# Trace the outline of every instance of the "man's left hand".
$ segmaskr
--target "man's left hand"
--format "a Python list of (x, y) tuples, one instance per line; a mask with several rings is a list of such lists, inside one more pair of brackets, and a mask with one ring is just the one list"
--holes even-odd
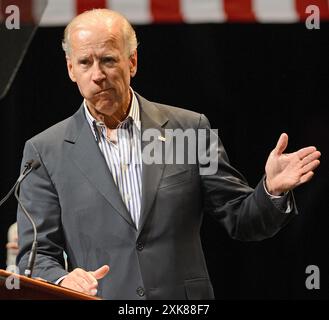
[(282, 133), (275, 148), (270, 154), (266, 163), (265, 169), (266, 175), (266, 187), (268, 192), (273, 195), (279, 195), (292, 189), (310, 180), (314, 174), (313, 172), (320, 163), (319, 158), (322, 154), (313, 146), (304, 148), (292, 153), (283, 153), (288, 145), (288, 136), (286, 133)]

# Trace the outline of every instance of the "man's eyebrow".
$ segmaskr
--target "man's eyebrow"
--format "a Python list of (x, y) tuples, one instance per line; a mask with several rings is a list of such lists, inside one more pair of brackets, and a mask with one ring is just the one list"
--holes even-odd
[(99, 56), (100, 59), (109, 58), (115, 59), (119, 56), (117, 54), (111, 53), (105, 53)]
[(77, 55), (78, 60), (79, 59), (88, 58), (91, 56), (85, 53), (81, 53), (83, 54)]
[(76, 56), (79, 58), (91, 58), (93, 55), (89, 53), (85, 52), (82, 52)]

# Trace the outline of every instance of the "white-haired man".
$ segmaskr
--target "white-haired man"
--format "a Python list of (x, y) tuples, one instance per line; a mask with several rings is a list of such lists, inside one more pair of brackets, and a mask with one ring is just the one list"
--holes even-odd
[[(265, 175), (255, 189), (250, 188), (242, 176), (229, 163), (224, 149), (219, 139), (208, 148), (215, 148), (218, 170), (213, 174), (201, 175), (199, 162), (174, 164), (143, 162), (144, 134), (148, 129), (155, 129), (161, 134), (153, 141), (155, 150), (160, 150), (166, 140), (166, 130), (211, 130), (205, 115), (148, 101), (132, 90), (130, 80), (137, 72), (137, 42), (135, 33), (128, 21), (118, 13), (104, 9), (85, 12), (77, 17), (66, 27), (63, 45), (65, 51), (69, 76), (78, 86), (84, 101), (77, 113), (26, 142), (23, 160), (38, 159), (42, 164), (22, 184), (21, 199), (33, 214), (38, 230), (38, 251), (34, 275), (72, 289), (109, 299), (210, 299), (214, 296), (205, 261), (199, 234), (203, 214), (211, 214), (227, 231), (231, 237), (243, 240), (260, 240), (274, 235), (297, 213), (291, 190), (310, 179), (319, 163), (320, 154), (315, 147), (307, 147), (290, 154), (283, 154), (288, 142), (287, 134), (283, 134), (266, 162)], [(18, 211), (18, 222), (20, 249), (18, 258), (20, 270), (25, 269), (31, 244), (32, 230), (24, 215)], [(69, 271), (64, 270), (63, 251), (67, 252)], [(177, 146), (184, 150), (186, 146)]]

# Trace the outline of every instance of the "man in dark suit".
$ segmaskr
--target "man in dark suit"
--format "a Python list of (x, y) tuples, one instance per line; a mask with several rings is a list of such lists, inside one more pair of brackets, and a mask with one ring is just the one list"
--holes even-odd
[[(307, 147), (290, 154), (283, 154), (288, 142), (287, 134), (283, 134), (267, 160), (264, 179), (252, 190), (239, 172), (230, 165), (222, 144), (217, 136), (212, 133), (208, 120), (201, 114), (148, 101), (130, 89), (130, 80), (137, 72), (137, 40), (131, 25), (118, 13), (103, 9), (86, 12), (75, 18), (66, 29), (63, 43), (70, 78), (77, 84), (85, 101), (77, 113), (26, 142), (22, 164), (31, 159), (38, 159), (42, 165), (27, 177), (22, 185), (20, 197), (27, 208), (33, 215), (38, 231), (38, 252), (33, 275), (72, 289), (109, 299), (213, 299), (213, 291), (207, 270), (199, 234), (203, 214), (210, 214), (223, 225), (231, 237), (243, 240), (260, 240), (274, 235), (297, 213), (291, 190), (310, 179), (319, 163), (320, 154), (315, 147)], [(18, 257), (20, 271), (25, 270), (31, 245), (32, 229), (20, 209), (18, 215), (19, 244), (20, 250)], [(174, 131), (198, 133), (203, 131), (208, 133), (205, 140), (198, 140), (198, 147), (189, 151), (178, 137), (168, 137)], [(183, 152), (185, 161), (170, 162), (167, 154), (159, 157), (161, 161), (151, 161), (165, 146)], [(213, 154), (208, 171), (203, 162), (206, 154)], [(67, 255), (69, 271), (64, 270), (63, 250)], [(197, 155), (196, 161), (187, 161), (188, 155)], [(151, 132), (154, 139), (148, 142)]]

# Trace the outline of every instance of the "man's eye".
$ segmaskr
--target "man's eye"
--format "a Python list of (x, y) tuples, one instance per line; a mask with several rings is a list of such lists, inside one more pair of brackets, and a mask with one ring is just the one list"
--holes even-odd
[(84, 65), (88, 65), (89, 64), (89, 60), (85, 59), (82, 60), (81, 61), (80, 59), (79, 64)]
[(113, 64), (115, 61), (116, 60), (112, 57), (104, 57), (103, 59), (102, 57), (102, 62), (108, 64)]

